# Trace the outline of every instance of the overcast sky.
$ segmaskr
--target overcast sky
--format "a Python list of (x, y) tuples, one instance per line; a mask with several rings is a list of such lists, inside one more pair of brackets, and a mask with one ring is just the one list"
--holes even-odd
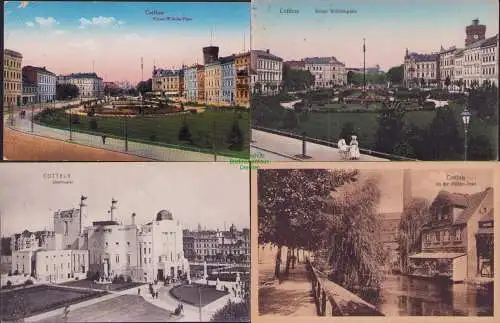
[[(299, 59), (312, 56), (334, 56), (349, 67), (363, 67), (363, 54), (362, 50), (363, 38), (366, 38), (366, 66), (373, 66), (378, 64), (385, 70), (403, 63), (406, 47), (411, 51), (427, 53), (439, 50), (441, 45), (445, 47), (455, 46), (463, 48), (465, 39), (465, 27), (477, 18), (487, 26), (486, 35), (492, 36), (498, 33), (498, 0), (370, 0), (253, 0), (252, 5), (252, 49), (267, 49), (286, 60)], [(287, 9), (298, 13), (285, 13)], [(317, 13), (317, 9), (321, 12), (328, 11), (328, 13)]]
[[(239, 165), (231, 165), (227, 163), (35, 163), (1, 163), (0, 168), (0, 176), (2, 183), (0, 190), (0, 200), (1, 234), (6, 235), (21, 232), (25, 229), (33, 231), (46, 229), (53, 230), (53, 211), (78, 207), (81, 193), (87, 196), (88, 213), (89, 221), (109, 220), (108, 211), (113, 197), (118, 201), (118, 208), (115, 212), (115, 219), (120, 220), (125, 224), (129, 224), (133, 212), (137, 213), (136, 224), (142, 224), (153, 220), (158, 211), (164, 209), (171, 211), (174, 219), (180, 221), (184, 228), (196, 229), (199, 223), (208, 229), (223, 229), (225, 223), (227, 228), (233, 223), (240, 229), (250, 227), (249, 173), (239, 169)], [(43, 176), (50, 173), (70, 174), (73, 184), (54, 184)]]
[[(481, 170), (483, 169), (471, 170), (451, 169), (447, 171), (417, 170), (411, 171), (411, 195), (414, 197), (422, 197), (427, 199), (431, 202), (440, 190), (446, 190), (451, 192), (464, 193), (476, 193), (493, 186), (493, 181), (494, 175), (491, 170)], [(380, 212), (401, 212), (403, 208), (403, 170), (384, 169), (383, 171), (375, 171), (361, 170), (362, 178), (374, 176), (379, 179), (381, 194), (381, 199), (379, 207)], [(444, 182), (451, 183), (452, 181), (447, 179), (449, 175), (463, 175), (470, 183), (477, 183), (473, 186), (450, 186), (446, 187), (436, 185)]]

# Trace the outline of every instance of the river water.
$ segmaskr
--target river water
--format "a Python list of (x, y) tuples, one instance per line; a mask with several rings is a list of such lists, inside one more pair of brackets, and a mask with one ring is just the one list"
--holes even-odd
[(483, 285), (460, 283), (454, 284), (447, 282), (416, 278), (398, 275), (389, 275), (381, 286), (381, 290), (378, 296), (366, 298), (365, 299), (375, 305), (381, 312), (387, 316), (493, 316), (493, 284)]

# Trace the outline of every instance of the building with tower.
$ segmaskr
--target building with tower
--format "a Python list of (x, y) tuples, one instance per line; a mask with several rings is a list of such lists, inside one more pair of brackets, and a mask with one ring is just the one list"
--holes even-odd
[(203, 53), (204, 65), (212, 64), (213, 63), (217, 62), (219, 58), (219, 47), (217, 46), (209, 46), (203, 48)]
[(466, 36), (463, 48), (459, 48), (453, 46), (446, 49), (441, 46), (441, 50), (434, 53), (426, 54), (415, 53), (406, 51), (404, 59), (404, 84), (408, 87), (443, 87), (448, 86), (455, 89), (459, 89), (470, 88), (476, 85), (479, 86), (488, 81), (498, 86), (498, 34), (488, 37), (486, 35), (486, 26), (481, 24), (478, 19), (474, 19), (470, 25), (466, 26), (465, 30)]

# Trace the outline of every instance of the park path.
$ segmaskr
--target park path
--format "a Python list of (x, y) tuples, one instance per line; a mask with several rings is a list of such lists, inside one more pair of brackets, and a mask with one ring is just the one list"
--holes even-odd
[[(305, 263), (295, 264), (295, 268), (291, 268), (288, 277), (284, 278), (280, 283), (276, 281), (274, 284), (264, 283), (259, 286), (259, 314), (263, 316), (268, 315), (291, 316), (317, 316), (316, 305), (312, 293), (312, 287), (307, 268)], [(262, 276), (266, 276), (264, 273)]]
[[(264, 155), (266, 159), (279, 161), (282, 160), (301, 160), (294, 156), (302, 154), (302, 140), (292, 138), (271, 133), (254, 129), (252, 129), (251, 132), (252, 139), (251, 144), (252, 153), (260, 153)], [(310, 142), (306, 142), (306, 155), (312, 157), (307, 161), (349, 161), (342, 158), (339, 149)], [(358, 161), (387, 161), (387, 159), (362, 154)]]
[(33, 133), (29, 110), (26, 119), (16, 118), (13, 126), (9, 118), (5, 118), (5, 126), (9, 127), (27, 134), (32, 134), (48, 138), (62, 140), (71, 143), (109, 150), (138, 156), (160, 161), (228, 161), (232, 159), (231, 157), (221, 156), (215, 156), (210, 154), (173, 148), (147, 144), (128, 140), (128, 148), (125, 152), (125, 140), (107, 137), (104, 144), (101, 136), (72, 131), (70, 142), (70, 132), (67, 130), (48, 127), (33, 123)]

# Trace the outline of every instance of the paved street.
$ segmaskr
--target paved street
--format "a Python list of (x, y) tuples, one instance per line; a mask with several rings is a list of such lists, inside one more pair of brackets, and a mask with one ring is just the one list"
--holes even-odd
[[(252, 141), (251, 145), (252, 153), (262, 153), (265, 157), (267, 159), (274, 161), (294, 160), (301, 160), (294, 156), (302, 154), (302, 142), (301, 140), (269, 133), (263, 131), (252, 129)], [(306, 160), (308, 161), (347, 161), (342, 159), (338, 149), (326, 146), (308, 142), (306, 145), (306, 154), (312, 158)], [(380, 158), (367, 155), (361, 155), (359, 161), (386, 161), (387, 159)]]

